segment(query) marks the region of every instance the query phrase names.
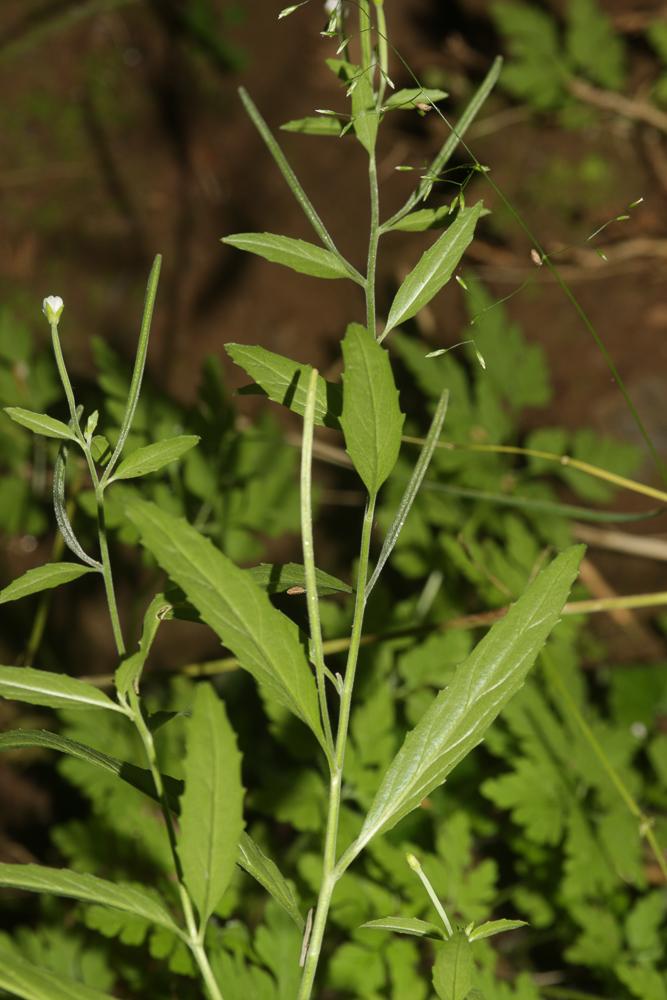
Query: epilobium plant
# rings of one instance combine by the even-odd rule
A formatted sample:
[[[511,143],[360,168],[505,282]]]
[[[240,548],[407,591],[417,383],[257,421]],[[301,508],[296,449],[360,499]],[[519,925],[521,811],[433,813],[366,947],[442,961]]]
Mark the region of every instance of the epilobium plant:
[[[0,866],[0,885],[70,897],[127,914],[160,928],[187,949],[210,1000],[247,996],[231,962],[222,962],[217,912],[238,865],[257,880],[296,925],[302,944],[293,968],[283,970],[299,1000],[314,995],[334,891],[358,856],[421,805],[477,744],[521,685],[561,614],[582,557],[582,547],[568,548],[541,570],[507,613],[460,664],[447,687],[435,694],[365,802],[342,823],[342,796],[365,612],[422,482],[447,417],[448,387],[443,384],[426,440],[377,555],[372,556],[376,507],[381,489],[392,474],[401,448],[404,417],[386,343],[392,332],[415,317],[452,278],[484,211],[481,201],[468,207],[460,196],[445,210],[423,205],[497,78],[496,64],[403,208],[381,222],[376,156],[377,135],[386,114],[427,106],[444,95],[420,88],[395,91],[389,77],[387,33],[382,0],[358,3],[358,55],[339,4],[331,4],[327,33],[338,40],[338,53],[330,63],[351,102],[350,114],[304,119],[290,126],[300,132],[352,133],[367,154],[370,201],[368,256],[363,273],[342,255],[247,92],[240,92],[247,111],[319,239],[319,245],[268,232],[226,236],[226,243],[307,275],[356,283],[364,301],[364,322],[351,321],[342,340],[342,383],[327,383],[315,369],[259,347],[229,344],[228,353],[270,398],[303,417],[300,486],[302,565],[242,570],[194,525],[120,484],[155,472],[182,457],[198,443],[194,435],[179,435],[132,450],[127,447],[140,395],[160,268],[157,257],[150,276],[133,375],[119,431],[111,442],[98,429],[98,410],[84,415],[71,385],[58,333],[63,301],[53,295],[43,302],[69,415],[69,423],[13,406],[7,416],[35,433],[63,441],[54,470],[54,508],[59,529],[76,562],[53,563],[23,575],[0,595],[5,602],[93,573],[102,576],[118,655],[114,697],[73,676],[30,668],[0,667],[0,695],[34,705],[114,715],[136,732],[144,759],[127,762],[55,733],[9,733],[3,745],[50,747],[113,774],[159,803],[172,880],[163,886],[121,884],[86,873],[28,864]],[[176,713],[151,714],[142,691],[142,673],[161,623],[183,614],[205,622],[255,681],[272,712],[293,715],[328,778],[327,815],[316,904],[306,917],[289,882],[244,829],[241,759],[224,703],[209,683],[198,684],[188,720],[182,780],[163,772],[154,736]],[[340,436],[366,497],[353,588],[323,572],[316,563],[311,488],[315,427],[332,427]],[[368,926],[434,940],[433,986],[442,1000],[464,1000],[475,988],[474,943],[521,923],[506,919],[454,927],[417,858],[408,859],[436,911],[438,923],[392,914]],[[142,544],[168,576],[171,590],[156,594],[145,613],[139,647],[128,652],[117,604],[107,535],[108,496],[114,497]],[[381,325],[376,308],[376,267],[381,240],[394,230],[422,231],[443,227],[399,287]],[[1,947],[0,986],[21,996],[47,1000],[109,996],[62,975],[35,967],[10,948]],[[86,553],[68,518],[66,499],[67,449],[76,447],[84,457],[96,501],[98,552]],[[353,607],[345,667],[338,673],[327,662],[321,625],[325,594],[351,591]],[[296,587],[306,592],[309,636],[272,603],[268,594]]]

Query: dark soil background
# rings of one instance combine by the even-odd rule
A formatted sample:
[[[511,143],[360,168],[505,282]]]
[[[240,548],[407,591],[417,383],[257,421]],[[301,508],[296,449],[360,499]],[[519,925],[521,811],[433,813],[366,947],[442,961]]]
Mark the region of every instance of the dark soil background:
[[[240,104],[236,87],[245,85],[272,128],[320,108],[343,107],[338,83],[322,61],[336,46],[319,36],[326,18],[317,0],[278,22],[279,3],[271,1],[102,0],[76,3],[3,0],[0,9],[0,89],[2,96],[0,153],[0,295],[3,303],[47,341],[40,303],[46,294],[60,294],[66,302],[61,331],[71,370],[78,379],[93,377],[90,336],[101,335],[132,360],[146,279],[155,252],[165,256],[149,362],[151,377],[181,400],[191,399],[205,355],[223,355],[225,341],[256,343],[328,370],[347,321],[364,318],[360,294],[351,283],[315,281],[223,246],[219,238],[233,232],[267,230],[310,239],[308,225]],[[659,449],[667,450],[664,374],[667,369],[667,138],[609,111],[586,130],[564,131],[550,116],[536,117],[498,91],[469,134],[471,147],[550,252],[571,245],[559,258],[564,274],[603,337]],[[484,220],[467,262],[499,299],[532,281],[508,302],[509,312],[549,356],[554,392],[552,408],[528,416],[529,425],[589,426],[636,442],[638,435],[602,357],[561,290],[530,261],[531,244],[479,177],[473,189],[496,214]],[[420,79],[444,86],[451,96],[443,111],[454,118],[501,49],[485,0],[385,0],[391,39]],[[363,151],[356,143],[281,133],[279,141],[340,247],[361,268],[365,260],[368,199]],[[400,164],[424,165],[443,141],[444,122],[432,115],[394,115],[383,130],[379,156],[383,216],[403,202],[416,175],[394,170]],[[629,93],[641,97],[653,59],[640,38],[641,26],[666,11],[662,2],[604,2],[632,49]],[[664,588],[663,562],[599,552],[592,557],[603,578],[620,593]],[[386,309],[397,282],[424,249],[424,237],[398,234],[384,242],[379,274],[379,311]],[[460,289],[453,283],[423,315],[423,332],[437,347],[459,341],[464,319]],[[48,796],[0,768],[0,796],[36,820],[48,813]],[[608,230],[605,264],[585,242],[588,234],[643,196],[629,222]],[[89,674],[110,655],[101,608],[99,626],[87,627]],[[43,560],[3,541],[9,577]],[[667,528],[662,518],[632,528],[659,538]],[[647,506],[631,496],[618,501],[625,510]],[[392,75],[398,87],[411,81],[397,65]],[[246,379],[226,361],[231,386]],[[655,474],[647,461],[640,475],[650,483]],[[564,5],[546,1],[540,6],[557,11]]]

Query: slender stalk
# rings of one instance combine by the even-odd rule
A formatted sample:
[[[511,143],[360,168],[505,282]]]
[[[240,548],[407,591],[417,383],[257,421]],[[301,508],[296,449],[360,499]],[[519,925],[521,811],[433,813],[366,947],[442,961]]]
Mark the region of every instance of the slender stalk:
[[[330,780],[329,809],[325,839],[322,879],[311,936],[307,952],[297,1000],[307,1000],[311,997],[332,895],[339,876],[336,861],[336,853],[342,779],[347,741],[352,698],[359,650],[361,645],[363,622],[366,603],[365,591],[368,575],[371,535],[375,509],[375,497],[369,497],[364,517],[356,586],[355,607],[338,724],[335,761]]]
[[[626,489],[659,500],[663,503],[667,503],[667,492],[616,474],[567,455],[560,455],[539,450],[510,445],[476,444],[462,444],[451,442],[439,442],[436,447],[452,451],[467,451],[512,454],[538,458],[565,466],[609,482],[620,488]],[[406,443],[422,445],[425,439],[411,436],[403,436],[402,441]]]
[[[363,70],[368,70],[372,64],[372,51],[371,22],[369,6],[369,0],[359,0],[358,4],[359,22],[359,30],[361,49],[361,64]]]
[[[71,422],[80,443],[84,439],[80,427],[73,390],[65,363],[59,336],[57,323],[50,323],[52,339],[52,345],[57,367],[68,405]]]
[[[365,283],[363,276],[357,270],[339,251],[314,206],[308,197],[282,150],[261,114],[245,89],[239,87],[239,94],[246,110],[296,199],[324,246],[333,253],[346,269],[351,279],[363,287]]]
[[[419,878],[429,897],[444,926],[448,936],[452,937],[454,932],[449,918],[430,881],[426,875],[417,857],[412,854],[408,854],[407,859],[409,865]]]
[[[130,690],[130,704],[129,713],[142,742],[160,804],[165,823],[176,876],[179,896],[187,930],[185,940],[199,969],[207,989],[212,1000],[223,1000],[222,994],[213,974],[203,945],[204,927],[197,929],[192,902],[183,881],[182,871],[177,851],[177,843],[173,820],[157,758],[153,736],[145,722],[136,693]]]
[[[466,132],[477,116],[497,81],[502,67],[502,59],[497,57],[482,84],[454,126],[450,126],[450,132],[447,139],[427,170],[418,187],[414,190],[405,203],[394,215],[383,223],[381,229],[385,232],[407,215],[419,201],[427,196],[434,178],[442,171],[451,158]],[[421,86],[420,82],[415,75],[415,86]]]
[[[162,258],[158,253],[155,257],[148,279],[136,356],[126,407],[117,441],[111,457],[101,478],[102,489],[106,485],[119,459],[132,425],[139,399],[145,366],[151,327],[161,268]]]
[[[379,196],[376,155],[374,148],[369,154],[369,180],[371,213],[366,285],[366,318],[367,328],[374,338],[377,338],[375,291],[378,245],[380,233],[379,228]]]
[[[326,696],[325,669],[322,633],[316,579],[313,536],[312,493],[312,458],[316,393],[318,374],[317,369],[313,369],[310,380],[304,417],[301,463],[300,494],[302,542],[308,612],[322,722],[331,765],[333,765],[334,743]]]
[[[380,73],[378,100],[378,106],[382,105],[387,84],[389,79],[388,72],[388,41],[386,21],[384,7],[384,0],[374,0],[377,26],[378,54]]]
[[[84,439],[82,446],[86,459],[94,491],[96,502],[98,538],[98,543],[100,551],[100,558],[109,614],[117,650],[119,656],[124,656],[126,651],[116,598],[106,531],[104,500],[104,490],[99,478],[88,444]]]
[[[638,822],[640,835],[648,842],[664,880],[667,885],[667,858],[654,833],[651,819],[643,811],[613,765],[563,682],[559,672],[549,652],[545,650],[542,654],[542,658],[552,683],[556,688],[569,714],[574,721],[600,763],[607,776],[630,813]]]
[[[57,323],[51,323],[52,344],[57,367],[66,397],[70,414],[70,421],[78,442],[84,453],[95,494],[97,509],[98,542],[100,550],[102,570],[108,607],[115,642],[119,656],[125,655],[125,646],[121,628],[114,588],[106,532],[103,491],[91,453],[89,445],[81,429],[73,390],[64,359],[59,337]]]

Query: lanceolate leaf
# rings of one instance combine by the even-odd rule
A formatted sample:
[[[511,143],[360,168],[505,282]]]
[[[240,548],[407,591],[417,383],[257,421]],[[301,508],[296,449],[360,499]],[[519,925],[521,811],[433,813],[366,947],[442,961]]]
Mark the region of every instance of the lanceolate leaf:
[[[0,697],[46,707],[63,708],[99,708],[122,712],[122,708],[108,697],[105,693],[87,682],[62,674],[49,672],[27,667],[0,666]]]
[[[159,626],[164,619],[165,614],[170,614],[172,610],[170,605],[163,594],[158,594],[151,601],[144,617],[141,637],[138,650],[124,659],[116,670],[114,680],[116,688],[121,698],[125,698],[132,687],[138,692],[138,688],[141,675]]]
[[[0,604],[17,600],[35,593],[54,588],[74,580],[81,576],[96,571],[91,567],[73,563],[51,563],[30,570],[15,580],[0,592]]]
[[[148,770],[120,760],[91,747],[58,734],[43,730],[19,730],[0,733],[0,751],[34,748],[56,751],[102,768],[117,776],[131,786],[157,801],[158,797],[156,792],[152,775]],[[178,811],[178,798],[182,792],[183,782],[163,774],[162,778],[170,805],[174,811]]]
[[[225,345],[225,349],[234,362],[250,376],[272,401],[276,402],[303,416],[305,409],[308,382],[312,369],[310,365],[300,364],[261,347],[231,343]],[[318,375],[315,409],[315,423],[338,429],[340,415],[342,411],[342,389],[340,385],[328,382]]]
[[[472,987],[473,967],[472,948],[464,932],[458,929],[454,935],[438,948],[436,960],[433,969],[433,984],[440,1000],[465,1000]]]
[[[436,925],[414,917],[387,916],[389,917],[372,920],[362,924],[360,929],[374,929],[390,931],[397,933],[420,937],[427,937],[443,941],[443,930]]]
[[[0,864],[0,886],[74,898],[83,901],[107,906],[136,915],[177,932],[178,928],[165,906],[146,892],[133,886],[118,884],[87,874],[33,864]]]
[[[127,479],[140,477],[159,470],[172,462],[177,460],[199,442],[199,437],[192,435],[183,435],[160,441],[138,449],[133,452],[121,461],[113,475],[109,478],[109,482],[120,479]]]
[[[449,687],[439,693],[417,725],[406,737],[402,747],[391,764],[376,794],[355,845],[356,854],[379,832],[389,829],[420,804],[430,792],[441,784],[453,769],[482,739],[486,731],[505,705],[523,684],[525,677],[558,620],[583,555],[583,546],[574,546],[559,555],[531,584],[505,617],[493,626],[458,669]]]
[[[32,961],[26,959],[15,950],[0,943],[0,988],[8,991],[14,996],[29,1000],[115,1000],[111,995],[99,991],[70,978],[62,973],[36,967]]]
[[[271,594],[289,591],[293,588],[305,590],[306,583],[305,572],[303,565],[293,563],[283,564],[270,564],[262,563],[246,570],[258,584]],[[337,593],[351,593],[352,589],[349,585],[322,570],[316,569],[316,577],[317,593],[321,596]]]
[[[388,355],[366,329],[358,324],[350,324],[342,344],[345,366],[343,378],[343,411],[341,420],[347,452],[371,496],[375,495],[394,467],[399,454],[404,416],[400,411],[397,391]]]
[[[486,922],[474,928],[468,935],[469,940],[472,942],[479,940],[522,927],[527,925],[527,921],[517,920],[501,919],[499,920]]]
[[[285,131],[313,135],[323,135],[340,136],[342,128],[341,123],[339,119],[330,115],[317,115],[289,121],[282,125],[281,129]]]
[[[425,209],[418,210],[406,215],[389,227],[392,230],[411,232],[420,232],[432,229],[444,227],[451,218],[451,211],[449,205],[444,205],[437,208]]]
[[[236,860],[239,840],[243,827],[243,790],[241,782],[241,757],[237,748],[235,735],[228,721],[223,702],[218,697],[210,684],[200,684],[196,691],[192,715],[188,723],[185,765],[185,789],[181,801],[181,813],[178,851],[186,885],[198,910],[201,925],[205,925],[229,884]]]
[[[352,103],[353,125],[356,136],[367,152],[371,153],[375,146],[377,136],[379,120],[371,80],[371,69],[362,69],[356,66],[350,67],[352,78]]]
[[[150,771],[122,761],[86,745],[57,734],[42,730],[13,730],[5,733],[0,733],[0,751],[35,748],[51,750],[69,755],[115,774],[126,783],[154,800],[159,801]],[[244,830],[239,841],[236,863],[261,884],[286,911],[299,926],[303,927],[303,919],[300,913],[295,892],[271,859],[267,857],[251,837]],[[184,786],[183,782],[163,773],[162,778],[171,810],[178,815]]]
[[[441,289],[448,282],[467,248],[472,241],[476,224],[483,210],[483,204],[480,200],[475,206],[461,210],[454,221],[430,249],[425,252],[415,267],[407,276],[400,287],[391,306],[382,339],[395,327],[416,315]]]
[[[245,668],[282,704],[299,717],[311,728],[319,741],[323,741],[315,683],[294,623],[272,606],[268,596],[252,579],[248,573],[238,568],[185,520],[164,512],[154,504],[128,497],[127,504],[128,515],[139,531],[142,542],[197,609],[202,619],[212,628]]]
[[[242,233],[223,238],[222,242],[242,250],[256,254],[270,261],[281,264],[303,274],[328,279],[350,278],[350,276],[340,259],[330,251],[305,241],[284,236],[267,233]]]
[[[245,831],[240,837],[237,863],[260,884],[268,891],[273,898],[289,915],[299,928],[303,928],[304,921],[299,909],[298,900],[291,884],[286,880],[273,861],[265,855],[261,849]]]
[[[45,414],[38,413],[18,407],[6,407],[5,412],[13,421],[33,432],[43,436],[65,440],[76,440],[75,435],[66,424]]]
[[[388,110],[403,109],[407,110],[424,105],[428,107],[433,103],[444,99],[449,95],[440,89],[416,88],[410,89],[402,89],[392,93],[384,103],[383,107]]]

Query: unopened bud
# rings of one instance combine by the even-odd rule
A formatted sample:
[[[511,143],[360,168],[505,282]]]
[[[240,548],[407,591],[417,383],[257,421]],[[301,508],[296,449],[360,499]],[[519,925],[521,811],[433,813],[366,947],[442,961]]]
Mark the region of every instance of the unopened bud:
[[[59,296],[48,296],[44,298],[42,308],[45,316],[50,324],[57,324],[59,320],[64,307],[63,299]]]

